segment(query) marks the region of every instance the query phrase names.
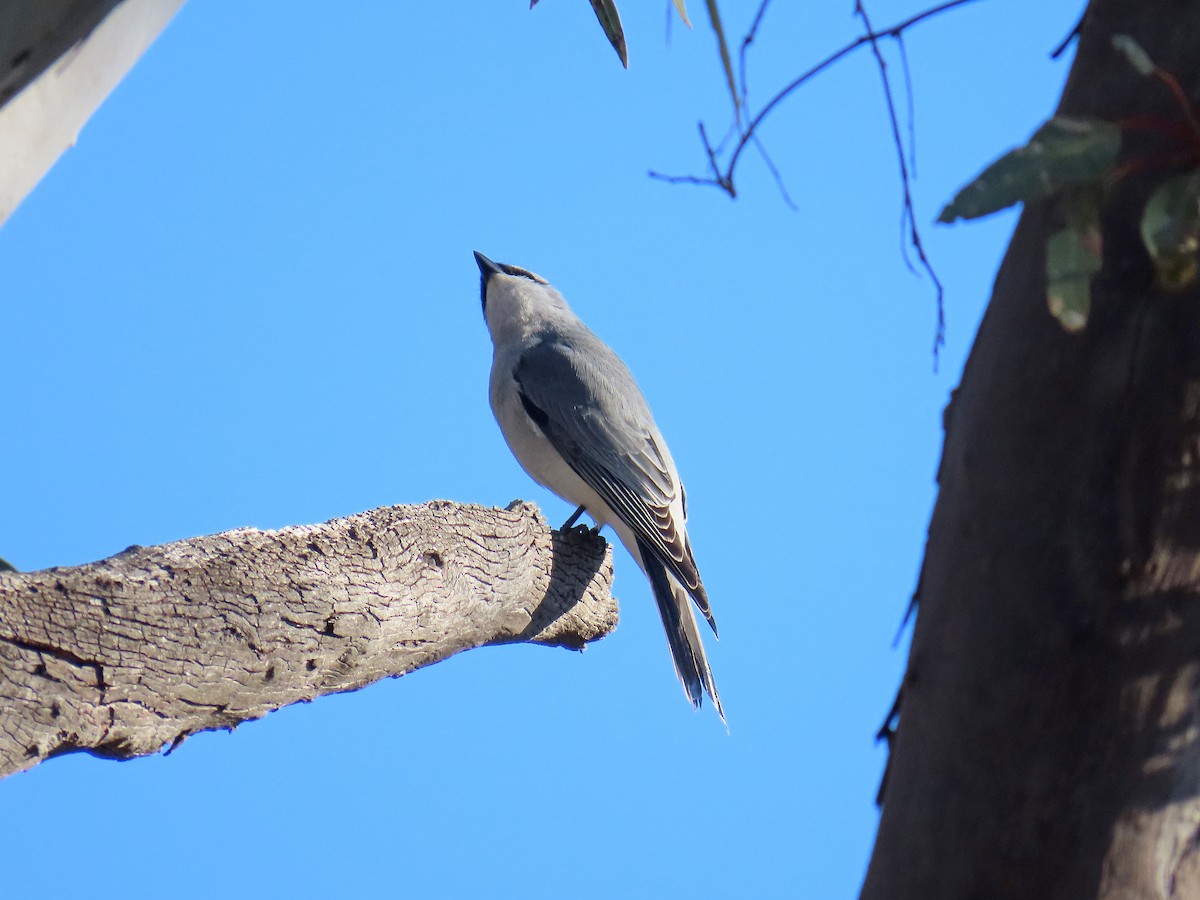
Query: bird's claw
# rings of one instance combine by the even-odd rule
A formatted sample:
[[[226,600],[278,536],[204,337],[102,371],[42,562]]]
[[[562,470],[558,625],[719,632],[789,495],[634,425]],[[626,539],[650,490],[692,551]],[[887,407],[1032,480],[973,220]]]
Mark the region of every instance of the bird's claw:
[[[567,531],[571,530],[579,518],[587,509],[580,504],[560,529],[560,531]]]

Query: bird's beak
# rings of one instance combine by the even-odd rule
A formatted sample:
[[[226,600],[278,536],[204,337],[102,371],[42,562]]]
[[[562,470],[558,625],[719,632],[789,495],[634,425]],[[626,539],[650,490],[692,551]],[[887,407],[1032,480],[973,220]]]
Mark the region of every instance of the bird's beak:
[[[474,251],[474,255],[478,266],[485,283],[494,275],[504,273],[500,267],[478,251]]]

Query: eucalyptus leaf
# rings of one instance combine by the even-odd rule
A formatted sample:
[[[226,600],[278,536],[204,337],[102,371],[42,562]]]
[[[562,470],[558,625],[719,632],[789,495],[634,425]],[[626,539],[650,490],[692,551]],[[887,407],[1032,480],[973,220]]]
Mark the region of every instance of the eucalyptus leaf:
[[[1196,279],[1200,249],[1200,171],[1194,170],[1168,179],[1158,186],[1149,199],[1144,210],[1140,227],[1143,242],[1153,261],[1160,285],[1169,290],[1179,290],[1191,284]]]
[[[1047,285],[1047,301],[1050,312],[1068,332],[1077,332],[1085,327],[1090,310],[1092,277],[1102,268],[1097,231],[1093,242],[1087,232],[1079,232],[1072,228],[1065,228],[1055,233],[1048,239],[1046,253]]]
[[[622,26],[617,8],[614,0],[589,0],[594,12],[611,44],[616,51],[624,67],[628,69],[628,61],[626,44]],[[530,0],[530,9],[537,5],[538,0]]]
[[[1025,146],[1014,149],[989,166],[959,192],[940,214],[938,221],[944,223],[981,217],[1020,203],[1044,198],[1069,187],[1099,182],[1114,170],[1120,143],[1120,129],[1106,120],[1059,116],[1050,119],[1038,129]]]
[[[735,115],[740,118],[740,103],[728,45],[719,12],[716,0],[706,0],[711,24],[718,41],[719,51],[734,109]]]
[[[611,44],[616,51],[624,67],[628,68],[627,48],[620,18],[614,0],[589,0],[594,12]],[[530,0],[530,9],[534,8],[540,0]],[[683,0],[677,0],[677,5]]]
[[[690,29],[692,27],[687,14],[686,9],[685,0],[673,0],[674,6],[683,23]]]

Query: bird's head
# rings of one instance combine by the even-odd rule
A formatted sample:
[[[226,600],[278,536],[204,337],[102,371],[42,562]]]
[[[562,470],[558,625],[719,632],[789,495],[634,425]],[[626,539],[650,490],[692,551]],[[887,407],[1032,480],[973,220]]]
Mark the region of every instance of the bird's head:
[[[483,313],[493,338],[523,335],[538,330],[542,322],[561,312],[571,313],[563,297],[541,276],[518,266],[494,262],[476,250],[474,254],[481,276],[481,298]]]

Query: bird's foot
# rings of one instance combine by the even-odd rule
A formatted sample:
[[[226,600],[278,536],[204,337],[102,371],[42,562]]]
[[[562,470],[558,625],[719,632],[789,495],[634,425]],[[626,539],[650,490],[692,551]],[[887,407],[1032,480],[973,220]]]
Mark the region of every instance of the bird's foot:
[[[582,505],[580,505],[562,526],[560,531],[568,531],[574,526],[581,515],[586,512],[586,508]]]
[[[594,523],[591,527],[585,524],[576,524],[578,519],[583,513],[587,512],[586,507],[581,505],[574,512],[563,525],[559,530],[565,532],[573,530],[577,532],[589,534],[594,537],[599,535],[602,526]]]

